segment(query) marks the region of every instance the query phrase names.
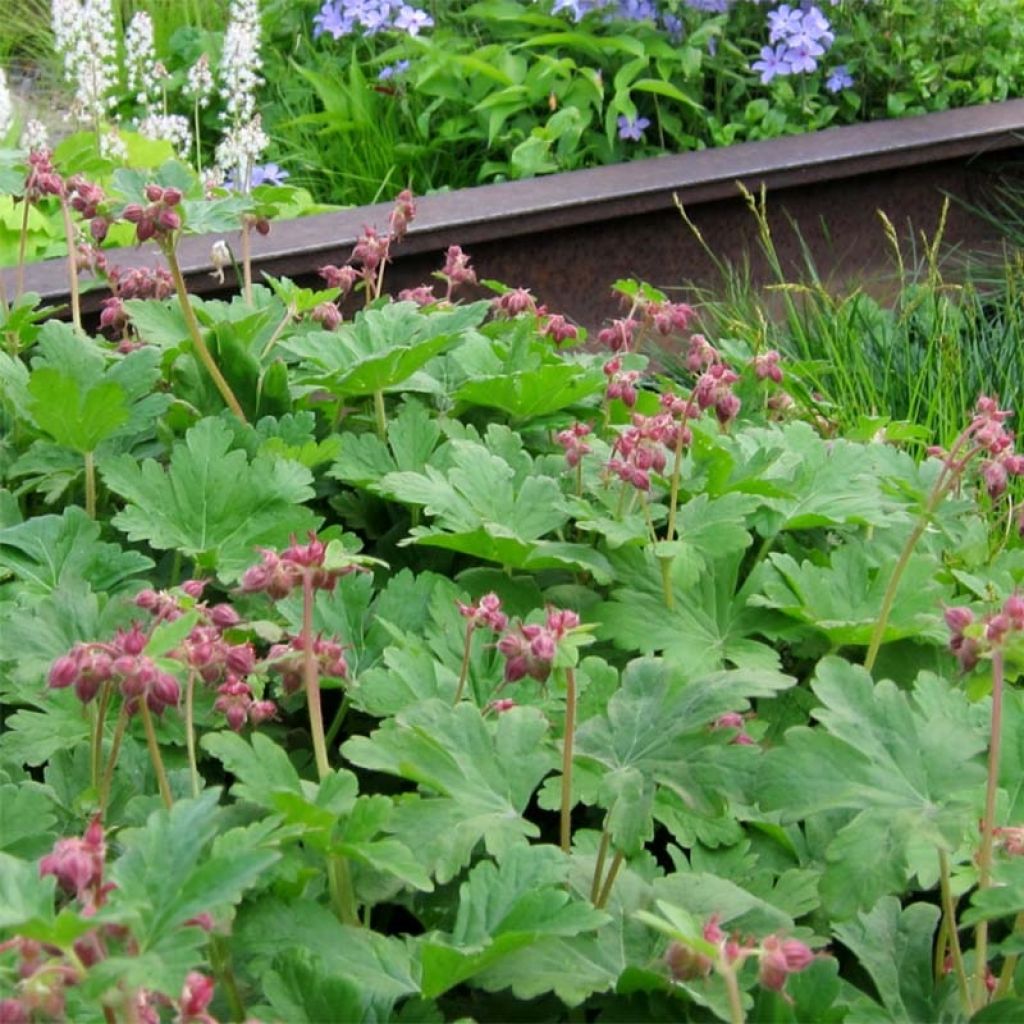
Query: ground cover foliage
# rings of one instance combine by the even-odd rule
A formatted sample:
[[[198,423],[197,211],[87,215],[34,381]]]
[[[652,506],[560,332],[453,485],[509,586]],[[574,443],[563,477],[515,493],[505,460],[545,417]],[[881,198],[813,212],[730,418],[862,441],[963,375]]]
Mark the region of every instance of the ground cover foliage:
[[[180,163],[149,177],[122,173],[109,195],[64,180],[35,152],[26,196],[50,196],[85,218],[125,223],[162,250],[168,269],[133,276],[101,268],[115,287],[95,335],[17,290],[2,300],[0,495],[0,1001],[5,1021],[908,1020],[1009,1020],[1020,1016],[1019,928],[1024,907],[1020,673],[1024,563],[1013,481],[1024,469],[1005,409],[983,394],[943,448],[904,425],[866,416],[848,436],[808,381],[814,369],[739,336],[704,336],[696,311],[635,280],[615,282],[624,314],[591,338],[520,288],[484,281],[493,299],[460,300],[477,276],[466,253],[452,246],[434,280],[395,297],[386,292],[386,263],[416,212],[404,193],[386,224],[367,229],[346,266],[324,267],[322,290],[246,274],[230,299],[188,298],[175,258],[182,233],[257,224],[265,214],[254,198],[211,198]],[[684,353],[674,374],[658,370],[665,345]]]

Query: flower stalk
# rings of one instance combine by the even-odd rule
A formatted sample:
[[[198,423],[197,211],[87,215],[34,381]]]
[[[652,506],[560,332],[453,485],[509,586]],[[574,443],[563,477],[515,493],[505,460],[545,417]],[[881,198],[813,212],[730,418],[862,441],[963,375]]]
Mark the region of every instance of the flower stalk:
[[[572,770],[574,734],[577,703],[577,689],[574,669],[570,667],[565,670],[566,691],[565,724],[562,765],[560,831],[560,843],[562,851],[568,855],[571,849]]]
[[[173,805],[173,801],[166,772],[155,731],[151,713],[144,695],[139,701],[138,706],[142,720],[149,753],[156,777],[160,794],[166,808],[170,810]]]

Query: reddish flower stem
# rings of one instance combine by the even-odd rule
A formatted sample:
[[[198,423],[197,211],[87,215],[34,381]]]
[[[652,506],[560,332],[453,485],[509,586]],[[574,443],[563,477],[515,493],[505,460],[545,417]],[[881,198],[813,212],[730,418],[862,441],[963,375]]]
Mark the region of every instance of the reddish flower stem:
[[[148,749],[156,776],[160,794],[166,808],[170,810],[173,805],[173,801],[153,722],[151,713],[145,697],[139,699],[138,705],[146,737]]]

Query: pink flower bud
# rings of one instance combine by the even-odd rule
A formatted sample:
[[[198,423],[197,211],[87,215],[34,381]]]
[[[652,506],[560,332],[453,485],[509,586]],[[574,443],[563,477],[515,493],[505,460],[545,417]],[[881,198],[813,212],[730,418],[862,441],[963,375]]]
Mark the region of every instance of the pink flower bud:
[[[190,971],[186,978],[179,1001],[179,1006],[182,1024],[199,1018],[206,1019],[206,1011],[213,997],[214,991],[214,983],[212,979],[196,971]]]
[[[68,654],[59,658],[52,664],[48,679],[48,685],[52,688],[65,688],[72,685],[78,677],[79,671],[79,661]]]
[[[161,201],[164,197],[165,193],[163,187],[154,183],[146,185],[145,192],[145,196],[149,202],[154,203]]]
[[[963,606],[952,606],[946,608],[944,614],[946,624],[954,633],[960,633],[974,621],[974,614],[970,608]]]
[[[227,629],[236,626],[241,622],[241,618],[237,612],[231,605],[225,603],[221,603],[211,607],[208,611],[210,620],[218,629]]]
[[[163,190],[162,200],[166,206],[173,207],[179,204],[183,197],[181,191],[174,187],[168,187]]]

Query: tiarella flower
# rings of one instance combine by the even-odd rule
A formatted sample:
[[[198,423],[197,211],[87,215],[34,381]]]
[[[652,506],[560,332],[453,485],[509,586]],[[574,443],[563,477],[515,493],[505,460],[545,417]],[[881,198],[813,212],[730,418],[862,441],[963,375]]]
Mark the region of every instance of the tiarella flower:
[[[123,161],[127,159],[128,154],[127,145],[116,128],[110,128],[101,135],[99,143],[100,152],[103,157],[110,160]]]
[[[132,17],[125,35],[125,52],[126,82],[128,90],[135,92],[135,99],[139,106],[149,109],[159,101],[160,87],[156,74],[156,59],[153,22],[149,14],[144,11],[137,11]]]
[[[617,121],[619,138],[625,140],[638,141],[642,140],[644,131],[650,126],[650,120],[641,116],[635,118],[631,118],[626,115],[620,115]]]
[[[118,81],[117,42],[112,0],[52,0],[52,25],[56,50],[62,61],[65,79],[74,91],[72,112],[79,120],[99,125],[118,101],[114,91]]]
[[[214,79],[210,68],[208,55],[204,52],[189,69],[183,91],[184,95],[191,99],[203,108],[208,107],[214,87]]]
[[[250,120],[238,123],[226,132],[216,151],[216,158],[218,165],[231,173],[236,190],[247,193],[252,186],[252,176],[258,160],[268,146],[270,140],[262,128],[261,115],[257,114]]]
[[[263,82],[261,75],[262,61],[260,54],[261,33],[260,28],[259,0],[232,0],[228,24],[225,34],[220,65],[221,95],[225,105],[222,117],[231,125],[236,126],[252,121],[256,114],[256,91]]]
[[[180,156],[187,159],[191,151],[192,139],[192,131],[189,119],[181,115],[153,112],[146,116],[138,125],[138,131],[143,137],[153,140],[166,140],[172,143]]]
[[[842,64],[837,66],[830,72],[825,84],[828,91],[834,94],[846,89],[853,87],[854,81],[845,64]]]
[[[19,141],[20,148],[32,152],[49,149],[49,134],[45,125],[37,119],[29,119],[26,123]]]

